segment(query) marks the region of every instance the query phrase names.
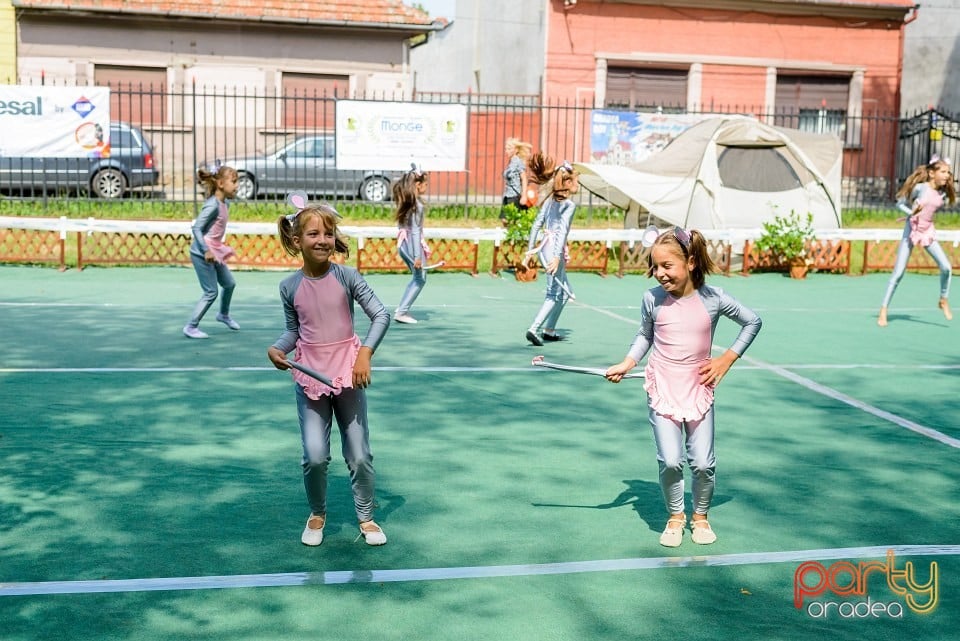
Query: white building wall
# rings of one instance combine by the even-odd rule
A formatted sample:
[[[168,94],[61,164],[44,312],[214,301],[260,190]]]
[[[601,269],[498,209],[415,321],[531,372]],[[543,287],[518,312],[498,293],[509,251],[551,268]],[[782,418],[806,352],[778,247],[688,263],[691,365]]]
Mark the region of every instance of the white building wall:
[[[960,115],[960,0],[921,0],[916,20],[905,27],[904,62],[901,90],[901,111],[911,112],[933,106]]]
[[[541,90],[545,41],[545,13],[548,0],[457,0],[455,12],[450,25],[442,31],[432,33],[427,42],[410,50],[410,61],[414,76],[415,92],[439,92],[537,95]]]

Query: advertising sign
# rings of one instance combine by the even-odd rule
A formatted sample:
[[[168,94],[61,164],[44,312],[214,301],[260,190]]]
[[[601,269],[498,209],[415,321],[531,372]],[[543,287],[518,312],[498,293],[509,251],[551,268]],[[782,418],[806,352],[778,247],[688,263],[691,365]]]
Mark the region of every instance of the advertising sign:
[[[355,169],[408,170],[413,162],[426,171],[465,171],[467,114],[465,105],[447,104],[429,104],[338,100],[336,104],[336,162],[338,169]]]
[[[0,129],[3,133],[0,143],[0,156],[17,157],[109,157],[110,94],[108,87],[61,87],[0,85]]]
[[[591,133],[590,137],[591,163],[630,166],[644,160],[662,149],[678,135],[688,128],[711,116],[700,114],[669,114],[625,112],[608,110],[593,110],[591,114]]]

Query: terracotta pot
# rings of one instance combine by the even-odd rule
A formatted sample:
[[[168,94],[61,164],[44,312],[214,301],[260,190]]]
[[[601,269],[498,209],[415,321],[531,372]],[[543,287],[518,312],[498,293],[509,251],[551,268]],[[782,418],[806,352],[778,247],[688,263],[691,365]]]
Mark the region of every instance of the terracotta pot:
[[[802,259],[796,259],[790,262],[789,269],[790,277],[796,279],[805,279],[808,269],[806,262]]]

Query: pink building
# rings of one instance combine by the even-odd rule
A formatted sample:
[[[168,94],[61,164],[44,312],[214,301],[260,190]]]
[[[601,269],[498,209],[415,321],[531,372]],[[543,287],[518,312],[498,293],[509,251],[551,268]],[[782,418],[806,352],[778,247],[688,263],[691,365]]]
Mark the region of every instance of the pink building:
[[[753,114],[771,123],[811,131],[835,133],[845,141],[845,176],[860,176],[863,156],[893,158],[893,136],[875,129],[886,126],[870,115],[899,113],[905,27],[915,16],[914,0],[717,0],[707,1],[549,0],[543,92],[544,102],[642,111],[733,112]],[[553,141],[556,148],[582,148],[583,141],[567,139]],[[572,136],[584,123],[566,128]],[[870,175],[877,175],[876,163],[871,162]],[[880,175],[893,170],[887,166]]]

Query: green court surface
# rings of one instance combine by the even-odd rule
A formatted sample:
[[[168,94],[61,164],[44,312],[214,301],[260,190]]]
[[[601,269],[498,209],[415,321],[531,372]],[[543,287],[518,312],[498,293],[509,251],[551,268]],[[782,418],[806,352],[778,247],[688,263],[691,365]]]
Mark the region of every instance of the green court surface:
[[[937,277],[907,274],[894,299],[887,329],[874,324],[887,274],[854,277],[815,274],[800,282],[775,274],[711,278],[762,315],[765,328],[717,390],[717,492],[710,515],[719,542],[668,549],[657,544],[665,519],[641,380],[612,385],[599,377],[533,368],[530,359],[539,354],[561,363],[603,367],[621,360],[635,332],[646,278],[572,274],[577,300],[567,307],[560,323],[569,340],[534,349],[522,335],[543,299],[543,284],[460,274],[432,274],[413,311],[420,325],[391,327],[375,358],[369,398],[372,445],[378,472],[378,519],[390,539],[381,549],[358,542],[348,480],[335,437],[326,541],[317,549],[298,543],[307,510],[300,475],[300,447],[291,377],[272,368],[264,353],[283,328],[277,287],[283,272],[238,272],[233,314],[243,328],[235,333],[207,316],[208,341],[188,341],[180,332],[200,291],[192,270],[179,268],[57,270],[7,265],[0,277],[0,640],[485,640],[560,641],[648,639],[712,640],[947,639],[960,627],[960,552],[955,492],[960,483],[960,319],[947,323],[937,308]],[[828,589],[794,604],[795,575],[800,567],[821,568]],[[407,282],[407,275],[370,275],[368,280],[391,311]],[[718,352],[731,343],[738,327],[722,318],[715,341]],[[860,562],[875,562],[858,585]],[[814,570],[801,583],[816,593]]]

